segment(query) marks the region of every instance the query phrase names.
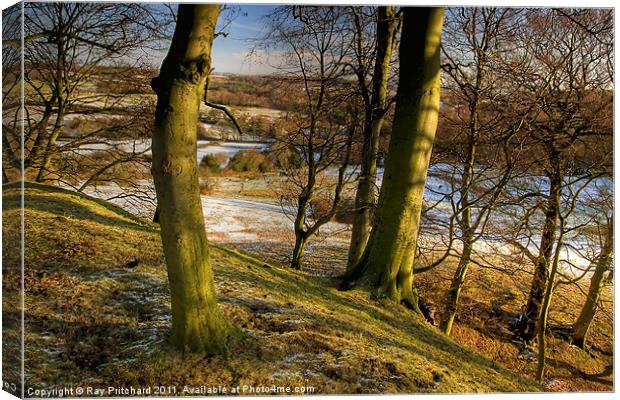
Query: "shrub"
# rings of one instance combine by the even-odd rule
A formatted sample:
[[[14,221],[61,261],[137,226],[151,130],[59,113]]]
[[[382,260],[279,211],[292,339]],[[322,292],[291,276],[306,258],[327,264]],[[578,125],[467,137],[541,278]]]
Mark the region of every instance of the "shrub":
[[[276,152],[277,158],[276,162],[279,167],[287,169],[297,169],[302,168],[303,160],[298,150],[295,147],[291,146],[285,150]]]
[[[206,124],[202,122],[199,122],[197,126],[197,139],[200,140],[206,140],[210,138],[211,137],[210,132],[211,134],[210,130]]]
[[[227,153],[222,152],[218,153],[207,154],[201,159],[200,166],[201,168],[205,168],[214,173],[218,173],[222,171],[222,166],[228,159]]]
[[[261,172],[263,173],[272,171],[274,168],[273,162],[267,154],[259,152],[256,150],[241,150],[234,155],[230,161],[229,166],[230,169],[235,172]]]
[[[333,221],[345,224],[352,224],[354,219],[354,204],[355,200],[352,198],[346,197],[341,199],[337,206]],[[312,199],[311,204],[311,209],[312,217],[316,219],[328,214],[331,209],[332,205],[331,199],[321,197]]]
[[[314,197],[310,202],[310,208],[311,206],[310,212],[313,219],[318,219],[325,216],[330,212],[332,204],[330,199],[322,197]]]

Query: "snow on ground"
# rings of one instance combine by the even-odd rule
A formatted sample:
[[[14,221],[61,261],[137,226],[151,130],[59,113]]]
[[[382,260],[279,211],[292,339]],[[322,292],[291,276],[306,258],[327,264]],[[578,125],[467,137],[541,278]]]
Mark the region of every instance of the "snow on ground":
[[[207,234],[210,240],[254,253],[284,264],[289,263],[293,248],[295,238],[293,233],[292,210],[283,209],[280,205],[242,199],[207,197],[203,195],[202,202]],[[336,263],[340,267],[344,267],[349,239],[349,228],[346,224],[331,222],[322,227],[318,235],[310,240],[306,247],[306,258],[308,269],[323,274],[334,274],[340,272],[340,268],[332,268]],[[326,265],[325,260],[331,260]]]
[[[208,237],[218,243],[238,248],[284,263],[289,262],[294,243],[293,218],[295,210],[283,208],[277,203],[268,203],[250,198],[216,197],[201,196]],[[329,274],[345,266],[351,228],[343,223],[331,222],[321,228],[319,232],[306,246],[307,264],[311,269],[318,268],[317,272]],[[151,181],[144,180],[139,183],[144,189],[144,193],[151,193],[151,199],[137,201],[123,195],[123,189],[115,185],[101,186],[94,190],[90,188],[84,192],[95,197],[106,199],[114,197],[113,202],[133,213],[142,215],[152,213],[155,202],[154,189]],[[442,199],[442,194],[447,192],[449,186],[445,179],[445,165],[435,165],[430,168],[427,184],[434,191],[426,190],[425,199],[430,202],[442,201],[433,210],[434,217],[448,219],[451,211],[449,203]],[[201,160],[206,154],[225,153],[230,158],[239,151],[248,149],[265,150],[270,143],[260,142],[216,142],[200,140],[198,144],[197,159]],[[479,240],[474,247],[481,253],[508,255],[512,253],[512,246],[501,243]],[[566,249],[561,256],[582,269],[589,265],[589,261],[572,249]],[[118,142],[117,145],[129,151],[137,144],[137,151],[144,151],[150,155],[150,140],[136,143],[132,142]],[[79,151],[88,152],[103,149],[106,144],[84,145]],[[380,186],[383,176],[383,168],[378,168],[377,177]],[[352,174],[357,173],[358,166],[350,166],[346,172]],[[333,167],[327,170],[327,174],[337,174],[337,168]],[[537,253],[535,246],[530,245],[530,251]],[[539,241],[539,237],[532,237],[534,244]],[[432,242],[434,235],[427,235]],[[457,240],[456,247],[458,251],[459,244]],[[328,264],[327,272],[324,264]]]
[[[264,142],[237,142],[233,141],[221,142],[216,142],[205,140],[198,140],[197,158],[199,162],[206,154],[226,153],[229,158],[233,157],[236,153],[242,150],[254,150],[261,151],[265,150],[269,147],[270,143]],[[143,140],[127,141],[115,141],[107,143],[103,142],[82,145],[75,150],[76,153],[84,155],[90,154],[97,151],[108,150],[113,146],[120,150],[127,152],[143,153],[146,157],[151,155],[151,142],[149,138]],[[60,146],[68,144],[71,142],[64,140],[57,142]]]
[[[225,153],[230,159],[238,152],[242,150],[253,150],[262,151],[269,148],[269,143],[257,142],[236,142],[212,143],[209,141],[202,141],[198,141],[198,148],[197,155],[199,163],[205,155],[210,154]]]
[[[286,265],[290,260],[295,240],[293,228],[294,208],[283,207],[279,204],[247,198],[201,196],[206,229],[209,239],[217,243],[244,250]],[[336,222],[330,222],[321,228],[316,236],[311,238],[306,247],[306,261],[307,269],[313,272],[329,275],[336,274],[345,268],[350,235],[350,226]],[[87,188],[86,194],[105,199],[116,196],[113,202],[133,213],[139,213],[140,209],[139,205],[120,195],[123,191],[119,186],[100,186],[96,191]],[[479,240],[474,247],[481,253],[511,255],[512,247],[505,244]],[[566,249],[561,256],[581,268],[587,267],[589,262],[574,250]],[[428,238],[423,235],[420,239],[424,243],[429,240],[433,242],[437,240],[432,234]],[[153,190],[151,181],[141,182],[144,187]],[[457,251],[461,244],[457,241],[455,244]],[[532,253],[537,253],[536,248],[531,248]],[[439,210],[440,214],[449,210]],[[567,265],[565,269],[572,270]],[[575,273],[579,271],[569,271]]]

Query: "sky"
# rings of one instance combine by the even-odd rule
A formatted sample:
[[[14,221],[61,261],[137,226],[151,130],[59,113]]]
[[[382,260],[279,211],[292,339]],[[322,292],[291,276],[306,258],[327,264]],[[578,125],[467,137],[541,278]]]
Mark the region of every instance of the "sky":
[[[264,17],[277,7],[270,5],[237,5],[232,11],[234,18],[223,30],[229,34],[225,37],[221,35],[215,39],[212,51],[212,62],[214,69],[214,74],[223,73],[252,74],[265,74],[275,71],[269,65],[266,59],[257,57],[249,57],[250,53],[257,43],[265,34],[265,27],[268,22]],[[225,24],[231,12],[225,9],[220,18],[220,25]]]
[[[266,27],[269,22],[265,17],[279,5],[259,4],[229,4],[222,12],[218,21],[218,31],[225,31],[227,35],[220,35],[215,39],[212,50],[212,65],[214,69],[214,74],[230,73],[239,74],[258,75],[276,72],[275,68],[269,65],[269,56],[262,51],[258,51],[261,57],[254,56],[250,57],[250,54],[257,43],[266,33]],[[150,60],[153,66],[159,67],[167,51],[167,46],[164,51],[153,54]],[[567,7],[572,0],[544,0],[543,4],[552,5],[554,1],[565,2]],[[524,5],[537,0],[521,0]],[[481,4],[489,1],[493,4],[494,0],[478,0]],[[589,0],[595,3],[608,1],[610,0]],[[277,59],[275,55],[271,54],[272,61]],[[319,2],[328,2],[331,0],[320,0]],[[469,0],[459,0],[465,3]],[[452,2],[443,0],[448,3]]]

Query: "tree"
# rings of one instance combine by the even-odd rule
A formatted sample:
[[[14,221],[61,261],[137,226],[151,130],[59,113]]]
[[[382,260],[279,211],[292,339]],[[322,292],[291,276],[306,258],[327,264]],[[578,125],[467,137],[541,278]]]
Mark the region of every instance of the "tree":
[[[604,154],[604,147],[609,145],[612,131],[610,120],[612,100],[610,88],[612,81],[609,72],[609,47],[603,42],[569,18],[552,10],[537,10],[527,10],[524,22],[518,34],[520,48],[509,61],[513,67],[509,80],[521,88],[520,93],[514,100],[515,109],[522,114],[528,137],[526,144],[531,150],[533,158],[540,161],[535,167],[547,181],[547,192],[544,196],[544,222],[540,232],[540,243],[528,299],[517,334],[526,341],[530,341],[535,337],[543,299],[546,290],[554,244],[557,238],[561,194],[564,178],[567,174],[586,175],[594,168],[605,168],[600,164],[606,157],[593,157],[594,154]],[[609,10],[591,10],[578,16],[582,25],[594,24]]]
[[[153,154],[152,169],[157,195],[161,233],[171,292],[172,310],[172,328],[171,343],[177,349],[209,354],[216,353],[226,353],[227,338],[231,329],[217,305],[212,271],[200,197],[197,160],[197,133],[198,111],[211,65],[210,53],[220,6],[215,4],[195,5],[181,4],[178,9],[177,23],[168,53],[162,64],[159,76],[152,80],[152,86],[157,95],[157,102],[152,149]]]
[[[450,200],[457,230],[454,234],[461,243],[459,260],[445,300],[441,326],[443,332],[450,335],[460,296],[473,255],[475,243],[481,238],[496,203],[513,174],[513,167],[522,149],[515,143],[519,127],[504,110],[502,100],[510,96],[502,82],[501,60],[504,52],[510,51],[510,31],[514,22],[514,10],[493,8],[468,8],[455,9],[449,16],[444,26],[442,51],[445,59],[442,67],[445,72],[446,82],[443,99],[443,127],[446,138],[436,145],[435,157],[440,158],[442,175],[451,189],[447,195]]]
[[[440,47],[444,8],[404,8],[403,29],[399,52],[400,60],[399,80],[393,126],[384,175],[372,231],[364,254],[358,263],[344,277],[343,288],[350,287],[359,280],[377,291],[378,297],[387,297],[418,311],[418,299],[413,287],[413,272],[426,177],[438,121],[440,101]]]
[[[375,37],[370,40],[371,46],[365,45],[366,30],[362,18],[359,14],[364,11],[351,6],[351,13],[354,24],[354,42],[353,46],[355,57],[352,63],[364,107],[364,122],[362,136],[363,141],[360,170],[355,200],[355,210],[348,259],[348,267],[354,266],[359,260],[364,251],[371,231],[373,212],[376,205],[377,187],[376,183],[377,167],[381,130],[387,113],[391,104],[388,98],[388,82],[392,60],[393,49],[396,38],[398,17],[393,6],[379,6],[374,14],[376,22]],[[368,76],[371,70],[367,47],[371,47],[370,55],[374,56],[374,66],[369,80]]]
[[[613,245],[614,241],[613,224],[613,215],[605,215],[605,220],[602,226],[602,242],[598,256],[593,262],[595,268],[590,280],[590,284],[584,304],[577,319],[572,327],[572,339],[574,344],[582,348],[586,348],[586,339],[589,329],[597,310],[601,292],[604,286],[604,282],[605,274],[611,272],[613,260]]]
[[[541,302],[541,309],[537,322],[536,330],[538,342],[538,362],[536,376],[538,381],[542,383],[546,362],[546,336],[548,324],[548,319],[553,295],[557,286],[562,281],[556,281],[556,276],[561,275],[560,269],[561,263],[561,253],[564,246],[567,235],[572,231],[579,229],[591,223],[590,218],[584,222],[578,221],[574,214],[581,198],[581,193],[585,191],[592,182],[599,176],[595,175],[587,177],[578,177],[571,181],[571,178],[564,179],[556,195],[555,202],[558,206],[557,214],[558,220],[558,227],[557,240],[554,244],[554,248],[550,253],[551,257],[550,268],[547,284]],[[569,226],[569,216],[576,222],[575,226]]]
[[[295,236],[295,243],[291,260],[291,268],[302,270],[306,241],[335,216],[342,198],[343,189],[353,174],[347,171],[350,158],[352,139],[358,127],[358,107],[351,98],[348,88],[349,84],[344,79],[344,64],[349,50],[347,34],[343,27],[346,22],[342,9],[335,7],[282,6],[271,15],[271,29],[266,46],[274,46],[287,54],[280,68],[290,85],[303,94],[297,101],[299,112],[290,118],[292,124],[290,131],[278,138],[274,151],[282,156],[292,151],[301,153],[302,166],[292,165],[283,165],[283,174],[291,189],[281,196],[284,211],[291,210]],[[337,165],[335,182],[329,177],[330,168]]]
[[[40,182],[57,182],[80,191],[96,189],[97,184],[114,182],[127,193],[132,189],[139,191],[148,190],[137,185],[133,178],[144,170],[146,163],[144,154],[148,149],[146,142],[152,126],[151,113],[144,110],[154,105],[143,95],[149,88],[138,83],[147,71],[142,69],[140,51],[158,48],[155,44],[167,22],[149,5],[98,3],[26,3],[24,7],[24,150],[20,155],[16,151],[21,139],[21,131],[13,132],[10,128],[3,137],[6,159],[4,166],[19,170],[23,161],[26,179],[35,179]],[[15,40],[3,40],[4,48],[16,46]],[[130,179],[128,175],[131,170],[138,171]]]
[[[17,171],[18,179],[23,179],[21,161],[23,157],[20,140],[23,124],[23,110],[21,106],[21,85],[23,78],[21,62],[22,58],[21,36],[22,22],[22,9],[21,4],[3,10],[2,35],[3,40],[2,49],[2,153],[2,183],[8,183],[11,179],[7,170]],[[12,138],[15,138],[13,145],[8,145]]]

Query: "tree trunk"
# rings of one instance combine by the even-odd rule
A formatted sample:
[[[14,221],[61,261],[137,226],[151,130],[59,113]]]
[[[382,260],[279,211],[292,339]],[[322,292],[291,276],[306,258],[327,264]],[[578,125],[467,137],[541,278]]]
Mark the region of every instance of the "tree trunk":
[[[65,113],[64,108],[59,106],[59,110],[57,115],[55,124],[44,148],[42,157],[41,161],[36,178],[36,182],[43,182],[45,179],[45,174],[49,171],[52,158],[54,154],[54,148],[56,144],[58,138],[62,132],[64,120]]]
[[[152,222],[157,223],[159,223],[159,205],[157,205],[153,215]]]
[[[298,270],[302,270],[303,266],[303,259],[306,241],[305,234],[296,232],[296,240],[291,263],[291,268]]]
[[[418,310],[417,296],[413,288],[413,268],[427,172],[438,120],[440,94],[439,63],[440,42],[444,8],[421,7],[404,9],[404,20],[400,51],[400,73],[393,129],[377,211],[368,245],[360,262],[345,275],[345,283],[351,283],[360,278],[378,293],[378,297],[386,297]]]
[[[471,182],[473,178],[476,153],[475,137],[478,129],[477,116],[477,101],[470,108],[472,111],[472,120],[470,125],[470,129],[467,156],[461,180],[460,196],[459,203],[460,217],[459,224],[461,231],[463,247],[458,266],[453,277],[450,288],[448,292],[445,304],[445,311],[440,328],[446,335],[450,335],[455,316],[457,312],[459,299],[470,262],[474,241],[474,231],[471,220],[471,207],[469,201],[469,194]]]
[[[473,244],[473,236],[471,232],[467,231],[462,240],[463,242],[463,249],[457,269],[453,277],[446,301],[445,308],[445,313],[440,328],[446,335],[450,336],[453,323],[457,312],[459,299],[465,280],[466,275],[470,262]]]
[[[366,121],[364,126],[362,156],[359,178],[355,201],[355,212],[348,258],[348,268],[353,267],[360,259],[366,246],[371,230],[373,213],[376,200],[376,181],[377,161],[380,139],[380,134],[383,124],[386,111],[387,83],[389,76],[395,26],[394,6],[389,6],[378,6],[376,46],[376,56],[372,84],[371,102],[366,109]],[[366,85],[366,81],[359,84]]]
[[[528,299],[523,316],[520,324],[517,328],[517,332],[520,337],[527,342],[531,342],[536,336],[536,328],[540,313],[541,305],[546,287],[551,254],[556,235],[556,228],[559,215],[560,198],[559,194],[561,190],[562,182],[562,176],[559,165],[559,157],[555,150],[552,150],[550,158],[550,165],[554,170],[549,177],[549,191],[545,216],[545,221],[541,236],[541,241],[533,278]]]
[[[560,222],[560,234],[556,245],[554,259],[552,264],[548,282],[544,294],[539,317],[537,323],[538,347],[538,360],[536,376],[538,382],[541,383],[543,379],[546,361],[546,335],[547,323],[553,292],[555,288],[555,279],[559,265],[560,252],[563,245],[564,229],[564,219],[562,218]],[[556,198],[558,205],[562,196],[559,191]]]
[[[591,323],[595,315],[605,273],[609,270],[613,259],[613,218],[608,222],[604,244],[596,264],[595,271],[591,279],[588,294],[579,316],[573,326],[573,332],[572,336],[574,344],[579,347],[584,348],[586,344],[586,337]]]
[[[310,190],[307,190],[298,197],[298,205],[296,217],[294,224],[294,229],[296,241],[292,256],[291,268],[298,270],[302,270],[303,266],[303,259],[306,241],[308,237],[305,227],[306,212],[309,202],[310,194]],[[311,182],[314,182],[314,179],[310,179]]]
[[[196,352],[205,354],[226,353],[226,344],[230,326],[217,306],[215,291],[200,196],[196,153],[198,111],[207,76],[210,70],[210,53],[220,6],[213,4],[197,5],[181,4],[174,34],[167,56],[162,65],[159,77],[153,79],[152,85],[158,97],[152,147],[153,158],[152,167],[159,209],[161,233],[171,292],[172,308],[172,325],[171,344],[179,350]]]

